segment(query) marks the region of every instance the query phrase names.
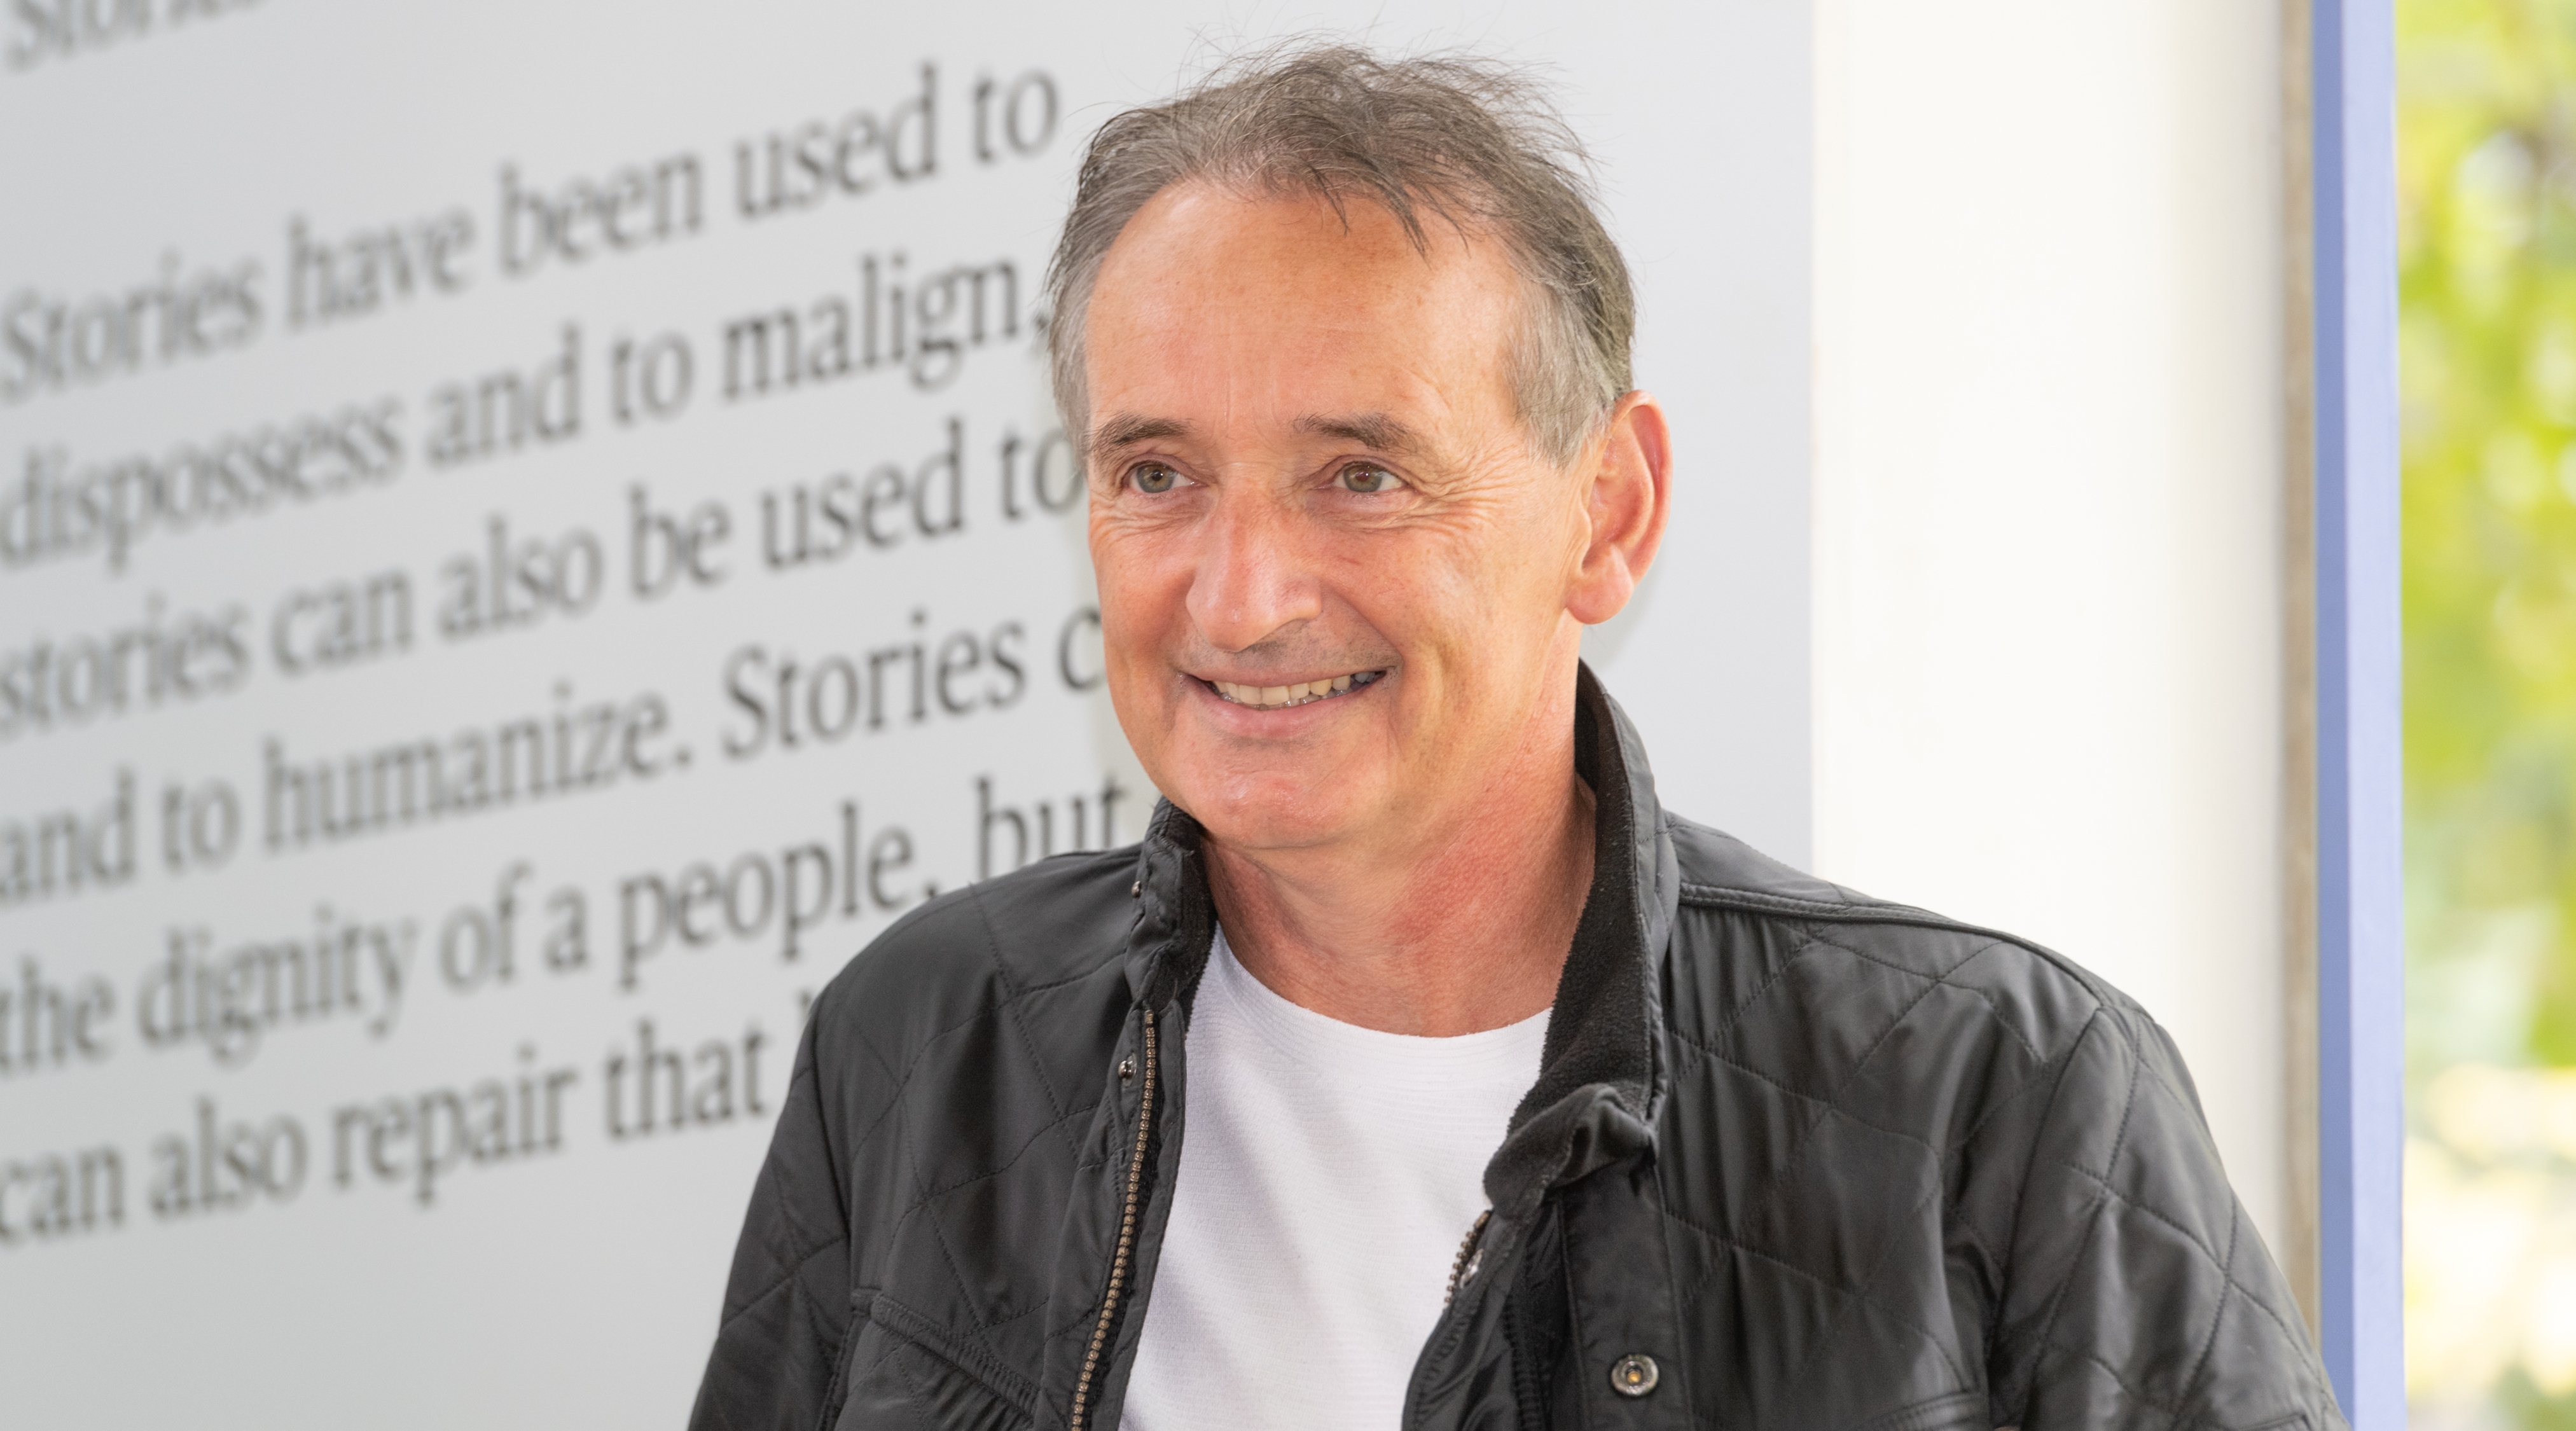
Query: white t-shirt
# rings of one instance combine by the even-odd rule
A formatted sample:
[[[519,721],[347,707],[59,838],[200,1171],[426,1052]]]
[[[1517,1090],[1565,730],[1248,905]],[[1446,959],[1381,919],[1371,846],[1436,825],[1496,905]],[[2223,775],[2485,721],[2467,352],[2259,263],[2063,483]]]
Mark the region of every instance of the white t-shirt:
[[[1540,1067],[1547,1014],[1488,1032],[1439,1039],[1365,1030],[1298,1006],[1258,982],[1217,933],[1187,1031],[1186,1125],[1170,1215],[1121,1420],[1136,1431],[1281,1431],[1396,1426],[1416,1358],[1439,1316],[1457,1249],[1485,1205],[1481,1176]]]

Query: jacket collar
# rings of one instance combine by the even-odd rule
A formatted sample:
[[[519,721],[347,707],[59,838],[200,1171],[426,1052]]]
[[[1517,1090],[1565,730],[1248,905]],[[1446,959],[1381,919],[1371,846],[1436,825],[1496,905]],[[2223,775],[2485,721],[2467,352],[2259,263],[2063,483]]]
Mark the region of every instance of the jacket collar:
[[[1574,760],[1596,796],[1596,847],[1593,881],[1559,985],[1537,1080],[1514,1114],[1509,1133],[1484,1176],[1488,1196],[1501,1216],[1524,1217],[1548,1190],[1650,1149],[1664,1085],[1662,968],[1678,901],[1679,875],[1640,737],[1587,665],[1578,665]],[[1208,958],[1215,921],[1198,822],[1167,800],[1159,802],[1139,854],[1137,889],[1140,908],[1126,956],[1129,985],[1147,1007],[1160,1010],[1193,991]]]

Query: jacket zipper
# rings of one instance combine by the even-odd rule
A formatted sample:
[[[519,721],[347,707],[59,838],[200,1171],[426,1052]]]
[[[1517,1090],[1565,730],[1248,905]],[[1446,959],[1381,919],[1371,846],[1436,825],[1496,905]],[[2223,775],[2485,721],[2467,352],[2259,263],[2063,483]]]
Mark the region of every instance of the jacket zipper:
[[[1472,1275],[1478,1264],[1477,1246],[1492,1216],[1491,1207],[1480,1212],[1465,1236],[1454,1257],[1443,1301],[1444,1308],[1452,1304],[1463,1283]]]
[[[1153,1113],[1157,1071],[1157,1041],[1153,1011],[1149,1007],[1143,1011],[1143,1063],[1139,1119],[1127,1175],[1120,1230],[1106,1292],[1072,1402],[1068,1431],[1084,1431],[1090,1409],[1090,1400],[1122,1294],[1133,1251],[1140,1189]]]

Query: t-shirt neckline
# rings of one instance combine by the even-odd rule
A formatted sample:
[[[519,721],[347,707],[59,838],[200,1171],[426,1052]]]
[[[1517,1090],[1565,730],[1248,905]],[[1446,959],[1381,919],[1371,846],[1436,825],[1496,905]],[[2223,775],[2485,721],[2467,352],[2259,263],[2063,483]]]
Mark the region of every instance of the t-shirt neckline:
[[[1517,1074],[1533,1077],[1551,1009],[1495,1029],[1450,1036],[1415,1035],[1365,1028],[1301,1006],[1266,985],[1239,961],[1220,927],[1215,930],[1203,982],[1212,981],[1237,1015],[1269,1046],[1292,1059],[1345,1074],[1363,1064],[1390,1078],[1431,1077],[1443,1080]]]

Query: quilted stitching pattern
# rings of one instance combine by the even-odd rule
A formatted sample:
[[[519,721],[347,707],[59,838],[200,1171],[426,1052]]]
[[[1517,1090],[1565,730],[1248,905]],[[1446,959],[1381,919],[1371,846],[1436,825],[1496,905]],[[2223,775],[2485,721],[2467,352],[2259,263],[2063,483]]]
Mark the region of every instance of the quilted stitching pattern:
[[[1053,860],[1019,878],[948,896],[909,915],[836,979],[816,1006],[746,1226],[695,1425],[821,1428],[828,1398],[845,1393],[878,1425],[894,1396],[923,1415],[942,1405],[970,1422],[1026,1419],[974,1389],[1015,1377],[1034,1383],[1048,1344],[1087,1336],[1093,1306],[1053,1307],[1054,1257],[1076,1183],[1103,1167],[1100,1059],[1130,1001],[1120,965],[1125,933],[1128,852]],[[898,1342],[850,1304],[852,1287],[896,1289],[914,1325]],[[861,1349],[842,1386],[798,1368]],[[1002,939],[996,924],[1052,937]]]
[[[1764,860],[1728,838],[1661,815],[1641,779],[1635,817],[1667,840],[1637,865],[1639,899],[1681,883],[1659,987],[1630,984],[1628,1010],[1661,1007],[1652,1181],[1661,1223],[1681,1365],[1658,1412],[1712,1427],[1939,1431],[2001,1425],[2259,1430],[2342,1425],[2279,1275],[2226,1186],[2187,1075],[2166,1036],[2135,1005],[2068,962],[2014,939],[1865,899]],[[1091,1331],[1115,1229],[1127,1114],[1111,1070],[1133,1007],[1127,942],[1177,937],[1153,895],[1134,901],[1136,851],[1055,859],[916,910],[836,979],[817,1005],[750,1213],[694,1426],[823,1429],[843,1394],[842,1426],[1053,1426]],[[1571,1357],[1548,1369],[1519,1365],[1499,1316],[1459,1322],[1447,1420],[1543,1423],[1537,1390],[1564,1415]],[[1619,1292],[1651,1284],[1649,1236],[1606,1242],[1588,1222],[1516,1285]],[[1112,1407],[1149,1281],[1141,1281],[1113,1358],[1105,1404]],[[1167,1134],[1185,1118],[1185,1062],[1174,1062]],[[1594,996],[1617,1019],[1615,991],[1593,964]],[[1153,1177],[1166,1177],[1178,1143],[1162,1136]],[[1562,1342],[1523,1327],[1525,1349]],[[1582,1304],[1546,1314],[1580,1327]],[[1624,750],[1634,735],[1603,702]],[[1568,1274],[1580,1246],[1590,1284]]]
[[[1693,1377],[1693,1419],[1708,1426],[1853,1424],[1963,1394],[1983,1398],[1990,1424],[2252,1428],[2299,1420],[2340,1424],[2285,1287],[2223,1181],[2188,1079],[2166,1036],[2133,1003],[2046,951],[1883,906],[1756,897],[1722,886],[1685,883],[1665,997],[1673,1064],[1659,1165],[1686,1343],[1729,1350],[1719,1374]],[[1681,830],[1685,881],[1692,876],[1700,831]]]

